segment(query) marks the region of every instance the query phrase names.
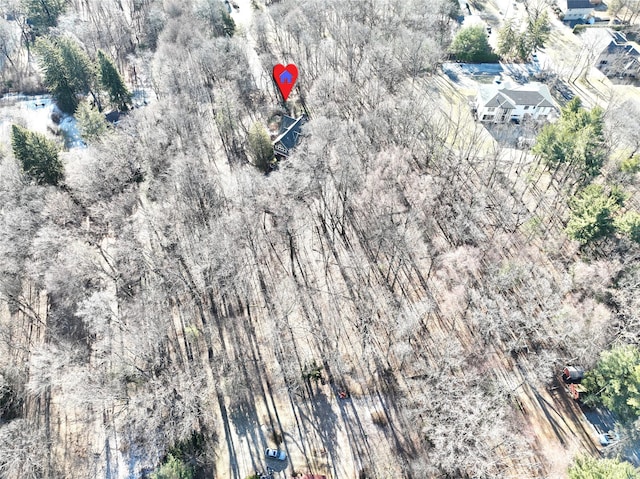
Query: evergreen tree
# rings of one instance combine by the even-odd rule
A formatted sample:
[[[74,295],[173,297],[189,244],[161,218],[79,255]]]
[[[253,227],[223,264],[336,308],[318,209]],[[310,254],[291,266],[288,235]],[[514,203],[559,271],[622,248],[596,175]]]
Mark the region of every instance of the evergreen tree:
[[[258,123],[254,123],[250,129],[248,135],[249,152],[256,166],[262,170],[267,171],[274,157],[273,147],[268,134],[263,126]]]
[[[49,28],[57,25],[58,18],[64,11],[67,5],[67,0],[24,0],[25,13],[27,17],[27,21],[31,26],[35,35],[41,35],[46,34]]]
[[[589,111],[582,108],[580,100],[576,97],[567,104],[562,110],[560,119],[555,123],[546,125],[538,136],[533,152],[541,156],[549,167],[557,168],[564,163],[576,168],[578,179],[583,180],[589,180],[598,175],[607,155],[603,130],[604,126],[603,112],[601,108],[596,107]]]
[[[544,9],[534,17],[529,19],[526,32],[528,47],[529,45],[530,50],[529,54],[544,46],[549,37],[551,29],[549,18],[546,11]]]
[[[28,130],[17,125],[12,125],[11,139],[13,152],[15,156],[20,162],[25,173],[34,179],[39,184],[57,185],[63,179],[63,165],[59,158],[57,145],[52,141],[48,140],[45,136]]]
[[[192,468],[181,460],[170,454],[167,458],[162,466],[155,472],[151,475],[152,479],[191,479],[195,476]]]
[[[36,51],[40,58],[42,67],[44,74],[44,82],[52,93],[60,109],[66,112],[70,112],[75,111],[77,104],[76,96],[65,70],[61,56],[53,43],[48,40],[42,39],[36,43]]]
[[[522,61],[526,61],[531,53],[531,51],[526,32],[523,32],[518,35],[514,44],[513,57],[518,60]]]
[[[90,143],[101,137],[108,130],[108,124],[104,115],[96,109],[92,108],[87,102],[83,102],[78,107],[75,114],[76,120],[83,139],[87,142]]]
[[[120,111],[128,111],[131,101],[131,95],[124,82],[115,65],[112,61],[102,50],[98,50],[98,65],[100,82],[103,88],[108,92],[110,103]]]
[[[618,231],[629,238],[631,240],[640,244],[640,213],[633,211],[628,211],[615,219],[615,226]]]
[[[598,459],[586,456],[587,457],[578,457],[568,471],[569,479],[640,479],[640,472],[630,463],[616,459]]]
[[[513,19],[506,20],[503,25],[498,34],[498,40],[497,51],[500,56],[507,59],[516,59],[522,61],[527,61],[535,50],[543,46],[548,39],[550,32],[550,24],[547,12],[543,11],[529,18],[525,28],[522,32],[516,26]]]
[[[635,174],[640,172],[640,155],[636,154],[632,156],[632,157],[622,161],[620,165],[620,170],[625,173],[631,174]]]
[[[615,232],[614,219],[613,215],[621,207],[620,200],[615,194],[606,194],[603,187],[597,184],[593,184],[586,187],[570,199],[571,216],[566,229],[567,234],[573,239],[585,244],[610,235]]]
[[[491,62],[496,61],[496,56],[493,52],[488,42],[485,27],[475,25],[462,28],[457,34],[451,46],[451,51],[458,60],[465,62]]]
[[[91,91],[92,84],[95,78],[95,71],[92,63],[89,57],[82,49],[79,44],[69,37],[64,36],[56,39],[56,46],[59,50],[63,65],[70,80],[72,86],[76,92],[85,95]]]
[[[586,373],[583,382],[588,391],[587,401],[593,404],[602,404],[616,414],[624,422],[629,423],[635,421],[640,415],[640,351],[636,346],[628,345],[622,345],[601,353],[599,361],[594,369]]]
[[[498,32],[497,53],[504,58],[510,58],[513,56],[514,48],[518,40],[519,35],[515,28],[514,20],[510,18],[503,23],[503,25]]]
[[[53,41],[49,39],[39,39],[35,46],[41,60],[41,65],[44,72],[44,81],[54,96],[59,107],[64,112],[72,114],[76,110],[78,103],[78,96],[90,93],[95,97],[91,88],[95,75],[90,59],[77,43],[70,38],[60,37]]]

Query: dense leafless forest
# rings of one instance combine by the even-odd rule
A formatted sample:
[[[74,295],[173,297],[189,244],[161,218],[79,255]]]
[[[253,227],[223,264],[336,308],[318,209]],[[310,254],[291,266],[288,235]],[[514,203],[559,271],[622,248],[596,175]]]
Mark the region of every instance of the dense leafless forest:
[[[150,99],[84,148],[60,152],[65,177],[55,186],[36,183],[21,169],[8,143],[3,144],[0,173],[0,478],[148,477],[170,458],[179,458],[198,476],[242,479],[263,468],[265,446],[285,448],[289,458],[277,477],[308,472],[343,478],[561,478],[573,453],[594,451],[579,431],[568,437],[551,409],[561,409],[566,401],[553,395],[554,381],[564,363],[594,364],[600,352],[617,340],[637,344],[640,295],[637,243],[619,234],[582,246],[565,235],[572,197],[581,183],[571,164],[548,168],[536,154],[494,141],[455,98],[439,70],[455,30],[455,6],[448,0],[324,0],[238,1],[238,10],[217,0],[69,0],[54,24],[38,36],[71,36],[90,58],[107,51],[130,88],[145,89]],[[0,30],[4,40],[3,82],[14,90],[38,91],[44,88],[22,2],[4,1]],[[625,208],[637,208],[637,174],[620,171],[617,149],[637,150],[639,110],[621,105],[604,112],[608,159],[597,182],[621,185],[627,193]],[[282,113],[308,116],[296,151],[267,174],[256,168],[249,138],[253,124],[266,126]],[[269,75],[275,63],[297,64],[301,75],[288,103],[282,102]]]

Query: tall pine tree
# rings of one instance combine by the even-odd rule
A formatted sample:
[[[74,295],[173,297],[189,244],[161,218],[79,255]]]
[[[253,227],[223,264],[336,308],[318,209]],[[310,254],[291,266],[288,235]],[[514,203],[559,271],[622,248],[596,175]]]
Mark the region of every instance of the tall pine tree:
[[[614,215],[621,207],[621,198],[614,193],[606,192],[602,185],[596,184],[590,184],[569,200],[571,211],[571,216],[566,229],[568,236],[582,244],[586,244],[611,235],[615,232]]]
[[[538,135],[533,152],[541,157],[549,167],[556,170],[563,164],[569,165],[580,182],[587,183],[600,174],[601,168],[608,154],[605,141],[604,128],[604,111],[599,107],[595,107],[590,110],[582,108],[580,99],[576,97],[562,108],[560,119],[556,122],[545,126]]]
[[[96,76],[90,59],[75,41],[67,37],[61,37],[54,40],[41,38],[36,44],[36,50],[40,57],[45,82],[54,96],[59,107],[62,111],[71,114],[76,110],[79,100],[78,96],[90,93],[97,100],[92,90],[92,84]]]
[[[513,19],[509,18],[503,22],[503,24],[498,33],[497,53],[504,58],[511,58],[515,51],[519,36],[519,32],[517,30]]]
[[[113,62],[102,50],[98,50],[98,65],[100,76],[100,82],[103,88],[107,91],[111,105],[121,111],[128,111],[131,101],[131,95]]]
[[[15,156],[20,162],[22,167],[26,174],[32,178],[39,184],[57,185],[63,178],[63,165],[59,158],[57,145],[52,141],[48,140],[45,136],[28,130],[17,125],[12,125],[11,139],[13,152]]]
[[[27,20],[31,26],[35,35],[39,36],[47,33],[48,29],[57,25],[58,17],[65,11],[67,4],[67,0],[23,0]]]
[[[53,43],[48,40],[42,39],[36,43],[36,51],[40,58],[42,67],[44,74],[44,82],[47,86],[55,98],[58,105],[63,111],[69,112],[75,109],[77,102],[74,91],[65,72],[62,59],[57,49]]]

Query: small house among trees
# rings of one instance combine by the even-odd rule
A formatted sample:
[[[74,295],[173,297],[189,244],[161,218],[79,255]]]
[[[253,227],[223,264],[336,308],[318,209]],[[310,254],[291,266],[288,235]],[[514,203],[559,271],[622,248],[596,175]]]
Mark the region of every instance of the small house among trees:
[[[296,119],[288,116],[283,116],[281,122],[279,133],[273,142],[274,153],[278,159],[287,158],[293,149],[297,145],[301,127],[305,123],[307,119],[306,115],[303,115]]]
[[[584,371],[581,367],[571,366],[566,366],[563,370],[562,378],[565,383],[568,384],[568,390],[574,400],[580,400],[582,396],[586,393],[586,389],[580,384],[584,376]]]
[[[564,382],[568,384],[579,384],[584,377],[584,371],[582,368],[574,366],[567,366],[563,369],[563,373],[562,377]]]

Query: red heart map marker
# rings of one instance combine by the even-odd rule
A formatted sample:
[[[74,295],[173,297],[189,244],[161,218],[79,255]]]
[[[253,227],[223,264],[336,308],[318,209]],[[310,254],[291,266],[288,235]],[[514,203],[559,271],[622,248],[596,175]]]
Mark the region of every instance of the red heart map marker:
[[[293,64],[288,64],[286,67],[281,64],[276,64],[273,69],[273,76],[275,81],[279,88],[285,102],[286,101],[298,77],[298,68]]]

